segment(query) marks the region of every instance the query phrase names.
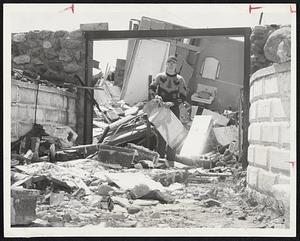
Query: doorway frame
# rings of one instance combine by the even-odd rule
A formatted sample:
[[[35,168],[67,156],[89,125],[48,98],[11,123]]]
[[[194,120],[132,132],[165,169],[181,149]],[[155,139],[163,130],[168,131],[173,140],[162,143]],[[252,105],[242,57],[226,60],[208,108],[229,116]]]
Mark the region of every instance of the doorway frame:
[[[187,38],[212,37],[216,36],[237,37],[244,37],[244,69],[243,92],[243,139],[242,154],[243,152],[242,165],[244,168],[248,165],[247,156],[249,143],[248,142],[249,113],[250,103],[249,96],[250,98],[250,43],[251,27],[244,27],[242,28],[217,28],[197,29],[161,30],[115,30],[111,31],[107,30],[97,31],[83,31],[84,33],[86,50],[85,59],[85,82],[86,86],[91,86],[92,80],[93,56],[93,41],[110,40],[146,39],[177,38]],[[85,96],[84,103],[84,123],[83,138],[84,144],[91,144],[93,137],[93,107],[91,103],[87,101],[87,96]],[[90,92],[93,96],[93,91]]]

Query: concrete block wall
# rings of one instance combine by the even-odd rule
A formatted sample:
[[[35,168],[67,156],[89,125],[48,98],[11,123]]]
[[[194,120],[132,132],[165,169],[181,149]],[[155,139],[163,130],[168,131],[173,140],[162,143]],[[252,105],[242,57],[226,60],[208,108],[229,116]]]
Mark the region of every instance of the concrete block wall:
[[[56,125],[68,125],[76,132],[76,95],[56,88],[39,85],[38,102],[36,116],[36,122],[44,126],[45,128]],[[19,80],[12,79],[11,84],[11,141],[15,141],[21,136],[27,133],[32,127],[35,117],[35,108],[37,89],[37,85],[30,82],[23,82]]]
[[[285,63],[277,64],[259,70],[252,75],[250,79],[250,103],[249,118],[250,124],[248,134],[249,145],[248,152],[248,158],[247,183],[249,188],[276,199],[282,199],[286,204],[286,211],[289,207],[290,173],[291,163],[289,163],[290,159],[290,81],[291,83],[290,61]],[[283,194],[279,197],[275,194],[283,190],[285,190],[285,194]]]

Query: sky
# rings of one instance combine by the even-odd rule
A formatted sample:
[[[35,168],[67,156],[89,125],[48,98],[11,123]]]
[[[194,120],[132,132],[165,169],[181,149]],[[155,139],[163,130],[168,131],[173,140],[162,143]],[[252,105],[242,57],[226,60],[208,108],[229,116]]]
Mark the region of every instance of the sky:
[[[143,16],[149,17],[192,28],[212,28],[245,27],[252,27],[259,24],[260,12],[264,12],[262,24],[291,24],[291,16],[290,7],[294,10],[296,6],[289,4],[252,4],[251,7],[261,7],[263,8],[253,10],[249,14],[249,4],[75,4],[74,13],[69,10],[65,11],[63,10],[71,5],[67,4],[4,4],[4,26],[9,27],[10,31],[14,33],[19,32],[26,32],[32,30],[52,30],[50,31],[63,30],[72,31],[78,29],[81,23],[94,23],[107,22],[109,26],[109,30],[128,30],[130,18],[139,19]],[[126,58],[127,44],[127,40],[121,41],[112,41],[108,42],[98,41],[94,41],[94,59],[100,61],[100,68],[105,70],[107,63],[114,69],[116,58]],[[94,70],[94,74],[98,71]]]

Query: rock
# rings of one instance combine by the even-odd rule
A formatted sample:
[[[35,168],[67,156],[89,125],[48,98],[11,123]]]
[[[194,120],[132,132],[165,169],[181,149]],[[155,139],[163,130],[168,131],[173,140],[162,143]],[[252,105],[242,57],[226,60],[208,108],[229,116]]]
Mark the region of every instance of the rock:
[[[160,218],[160,213],[159,212],[155,212],[151,214],[150,216],[151,220],[153,218]]]
[[[65,48],[69,49],[80,48],[83,42],[79,40],[69,39],[64,39],[61,44],[62,44],[62,47]]]
[[[45,53],[46,58],[49,59],[53,59],[57,57],[59,55],[52,49],[47,49],[47,51]]]
[[[43,44],[43,48],[48,49],[52,47],[52,44],[48,41],[44,41]]]
[[[38,38],[38,35],[39,31],[29,31],[27,35],[27,39],[30,39],[34,40]]]
[[[24,42],[26,41],[26,34],[24,33],[17,33],[19,34],[15,34],[12,36],[12,40],[15,42],[19,42],[17,43]]]
[[[49,37],[50,36],[52,32],[51,31],[43,30],[38,33],[40,39],[44,40],[44,39]]]
[[[142,210],[138,207],[132,206],[128,207],[127,208],[127,212],[130,214],[134,214],[139,212]]]
[[[60,31],[56,31],[54,34],[54,37],[62,37],[69,32],[62,30],[58,30]]]
[[[31,56],[34,57],[40,57],[40,56],[42,52],[42,48],[40,47],[35,48],[31,49]]]
[[[133,205],[138,206],[154,206],[158,204],[160,202],[157,200],[142,200],[138,199],[133,201]]]
[[[244,213],[238,216],[239,221],[240,220],[246,220],[246,218],[247,214]]]
[[[69,33],[69,37],[73,39],[79,39],[83,37],[83,32],[79,30],[74,30],[76,31],[73,31]]]
[[[114,191],[113,187],[110,186],[106,184],[103,184],[99,186],[97,190],[97,194],[103,196],[108,196],[111,192],[115,192]]]
[[[29,63],[30,61],[30,56],[26,55],[21,55],[13,58],[13,62],[14,62],[19,65],[22,64]]]
[[[126,206],[127,208],[130,204],[127,198],[117,197],[119,196],[113,196],[112,199],[114,203],[126,208]]]
[[[75,58],[77,62],[80,62],[81,56],[81,52],[80,51],[76,51],[74,55]]]
[[[232,215],[233,214],[232,210],[228,210],[226,213],[226,215]]]
[[[64,52],[59,53],[59,60],[62,61],[67,62],[71,62],[73,59],[73,57],[69,55],[66,51],[62,51]]]
[[[218,201],[214,199],[208,199],[204,201],[204,205],[207,207],[220,206],[221,206],[221,203]]]
[[[286,26],[272,32],[268,38],[264,47],[264,53],[267,59],[273,62],[280,63],[288,61],[291,59],[291,28],[288,26]]]
[[[132,188],[131,192],[134,196],[135,198],[139,198],[147,194],[148,192],[149,194],[150,189],[147,185],[143,184],[139,184],[139,185],[134,186],[134,188]]]
[[[264,219],[265,215],[260,215],[257,217],[257,221],[262,221]]]
[[[62,49],[61,44],[61,42],[59,38],[58,39],[54,39],[53,43],[52,44],[53,49],[56,51],[60,51]]]
[[[26,45],[30,48],[34,48],[39,46],[39,41],[38,43],[35,39],[34,41],[32,40],[28,40],[26,43]]]
[[[141,163],[136,163],[134,166],[135,169],[143,169],[143,167]]]
[[[93,196],[93,199],[89,202],[92,207],[96,207],[100,208],[100,204],[101,204],[102,197],[98,196]]]
[[[70,214],[69,213],[65,213],[62,218],[63,221],[66,222],[70,222],[72,219]]]
[[[79,211],[81,213],[85,213],[89,212],[89,209],[87,207],[83,206],[82,206]]]
[[[63,66],[61,62],[59,61],[50,61],[49,60],[48,65],[52,70],[59,72],[63,70]]]
[[[44,63],[39,59],[41,58],[36,58],[32,59],[31,63],[35,65],[41,65]]]
[[[71,63],[64,66],[64,71],[68,73],[70,73],[78,71],[80,69],[80,65],[79,67],[78,65],[74,63]]]

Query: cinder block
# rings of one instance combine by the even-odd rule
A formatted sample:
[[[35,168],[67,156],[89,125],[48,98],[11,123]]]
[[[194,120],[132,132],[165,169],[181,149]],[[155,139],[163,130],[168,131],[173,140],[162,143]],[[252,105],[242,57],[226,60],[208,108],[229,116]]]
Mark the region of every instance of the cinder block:
[[[66,109],[67,109],[68,105],[68,97],[67,96],[63,96],[63,108]]]
[[[256,122],[255,121],[257,117],[257,101],[255,102],[253,102],[250,107],[249,114],[249,119],[250,123]]]
[[[253,187],[251,188],[256,188],[257,186],[257,179],[259,171],[259,169],[253,166],[250,166],[250,164],[247,168],[247,182],[248,186]]]
[[[289,163],[290,159],[290,151],[285,149],[281,149],[273,147],[269,149],[269,159],[272,173],[273,172],[280,172],[284,173],[288,175],[290,174],[290,166],[291,164]]]
[[[261,127],[261,141],[262,141],[268,144],[278,144],[279,140],[279,124],[275,123],[264,123]]]
[[[255,166],[263,168],[267,170],[269,169],[268,154],[268,147],[267,147],[260,145],[256,145],[255,148],[255,157],[254,155],[255,162]]]
[[[257,103],[257,119],[260,121],[270,121],[271,119],[271,102],[268,100],[258,100]]]
[[[60,122],[63,124],[67,124],[67,112],[63,111],[61,111],[60,116]]]
[[[259,123],[254,123],[250,124],[251,129],[250,127],[249,131],[250,133],[250,138],[249,140],[250,144],[254,144],[259,142],[261,138],[261,124]]]
[[[272,115],[273,121],[281,121],[288,120],[289,118],[285,112],[283,108],[282,102],[280,98],[272,98],[271,100],[270,98],[272,105]]]
[[[59,94],[51,94],[50,101],[50,105],[53,107],[59,108],[63,108],[64,106],[64,96],[63,96]]]
[[[37,122],[44,122],[45,120],[45,118],[44,109],[43,109],[39,107],[38,106],[36,114],[36,118]]]
[[[272,187],[275,183],[276,179],[278,175],[279,174],[273,174],[272,172],[266,171],[262,169],[260,169],[258,175],[258,190],[267,193],[271,193],[271,189]]]
[[[52,94],[48,92],[44,91],[40,91],[38,97],[38,104],[40,105],[49,106],[50,104]]]
[[[253,167],[255,159],[253,158],[255,158],[254,154],[255,156],[255,145],[249,145],[248,150],[248,159],[247,157],[249,165],[252,165]]]
[[[288,176],[282,175],[278,175],[275,181],[275,184],[290,184],[290,177]]]
[[[71,111],[68,111],[68,120],[67,120],[69,124],[74,124],[75,126],[76,122],[76,116],[75,112]]]
[[[15,85],[11,85],[11,102],[18,102],[18,87]]]
[[[280,125],[280,133],[279,142],[281,146],[285,147],[289,147],[290,145],[290,124],[287,122],[282,122]]]
[[[269,95],[278,94],[279,92],[277,78],[277,76],[273,75],[271,75],[269,76],[264,79],[265,83],[264,90],[265,95]]]
[[[263,93],[263,79],[258,79],[260,80],[256,80],[253,84],[253,99],[256,99],[262,97]]]
[[[32,89],[23,88],[19,88],[19,102],[21,103],[28,104],[32,104],[36,102],[36,92],[37,94],[36,90]]]

